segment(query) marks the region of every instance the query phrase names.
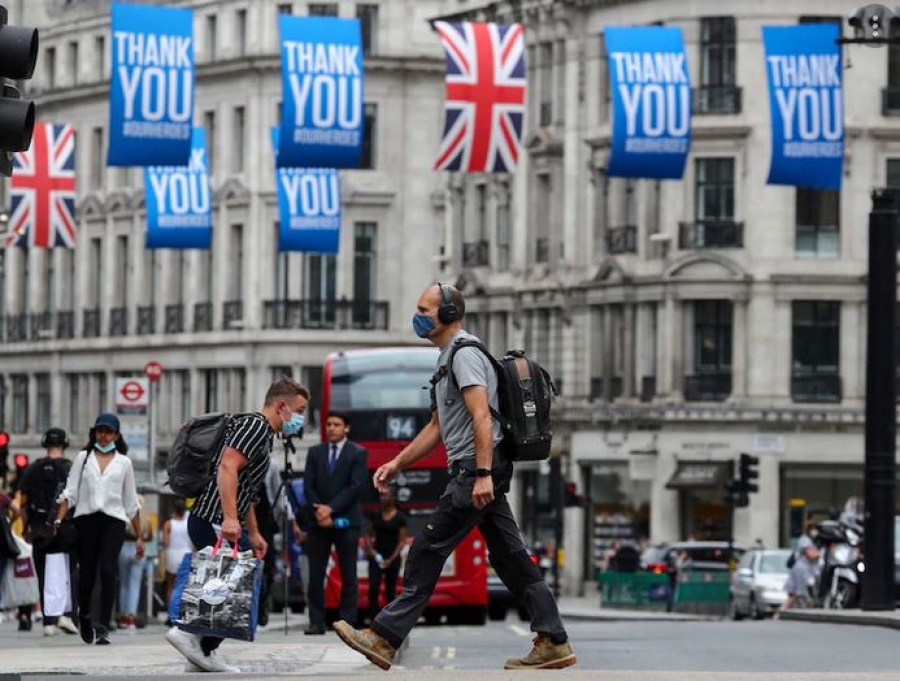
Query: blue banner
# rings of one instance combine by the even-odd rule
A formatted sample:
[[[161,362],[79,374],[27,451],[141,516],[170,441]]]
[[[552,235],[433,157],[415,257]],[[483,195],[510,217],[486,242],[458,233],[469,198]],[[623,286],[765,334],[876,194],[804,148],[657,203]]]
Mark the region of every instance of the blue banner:
[[[278,190],[279,220],[279,251],[297,251],[336,254],[339,249],[341,214],[340,175],[336,169],[277,168],[279,133],[279,128],[272,128],[271,134],[276,160],[276,179]]]
[[[205,129],[196,127],[193,131],[192,146],[189,165],[180,167],[147,167],[144,172],[146,203],[147,227],[146,248],[209,249],[212,241],[212,220],[211,199]]]
[[[772,153],[768,183],[823,189],[840,189],[842,176],[844,129],[841,53],[836,40],[839,36],[839,27],[834,23],[762,28],[769,86],[772,138]]]
[[[603,31],[609,60],[610,86],[613,119],[611,151],[606,175],[620,177],[668,179],[682,178],[691,140],[691,88],[681,28],[669,27],[633,27],[629,28],[608,28]]]
[[[110,121],[107,166],[146,166],[155,165],[182,166],[188,164],[191,151],[195,70],[192,31],[193,10],[140,5],[114,4],[112,8],[112,76],[110,90]]]
[[[283,100],[278,167],[307,168],[355,168],[359,166],[364,126],[363,78],[364,72],[359,21],[325,17],[298,17],[279,15],[283,85]]]

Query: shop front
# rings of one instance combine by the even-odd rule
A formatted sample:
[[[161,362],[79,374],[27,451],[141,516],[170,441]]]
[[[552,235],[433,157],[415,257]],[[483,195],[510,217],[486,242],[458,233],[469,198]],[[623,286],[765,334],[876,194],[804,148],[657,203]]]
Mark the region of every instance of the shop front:
[[[692,540],[727,540],[731,531],[729,510],[725,500],[725,483],[732,477],[733,465],[732,461],[689,461],[679,460],[673,474],[666,484],[666,489],[678,491],[679,534],[681,539]]]

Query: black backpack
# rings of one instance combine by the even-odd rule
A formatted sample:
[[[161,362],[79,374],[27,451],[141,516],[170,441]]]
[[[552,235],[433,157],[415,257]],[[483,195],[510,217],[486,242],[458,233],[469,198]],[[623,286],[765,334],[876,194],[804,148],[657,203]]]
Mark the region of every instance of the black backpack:
[[[498,378],[498,398],[499,410],[491,409],[492,416],[500,423],[503,435],[502,448],[507,457],[514,461],[534,461],[549,459],[552,440],[550,421],[551,402],[552,396],[558,393],[548,373],[535,361],[527,357],[523,350],[509,350],[502,358],[496,359],[483,344],[477,341],[463,339],[454,343],[447,361],[432,378],[432,403],[435,408],[434,386],[449,372],[454,388],[459,389],[456,375],[449,370],[457,352],[464,347],[475,347],[486,356],[494,367]]]
[[[214,458],[223,445],[227,430],[236,416],[229,413],[217,412],[202,415],[192,418],[183,423],[168,454],[166,468],[168,476],[167,484],[173,492],[187,498],[197,497],[202,493],[214,476],[212,466]]]
[[[33,471],[26,473],[24,492],[28,495],[28,508],[30,515],[43,518],[54,516],[58,506],[57,500],[65,487],[71,463],[64,458],[54,459],[45,457],[33,463]]]

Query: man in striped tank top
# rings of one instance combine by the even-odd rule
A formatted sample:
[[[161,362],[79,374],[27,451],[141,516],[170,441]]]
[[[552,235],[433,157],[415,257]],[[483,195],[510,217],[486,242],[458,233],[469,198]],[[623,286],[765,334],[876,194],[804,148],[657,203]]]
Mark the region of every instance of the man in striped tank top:
[[[188,530],[192,543],[198,550],[215,544],[220,536],[233,545],[237,543],[242,551],[252,548],[264,554],[268,547],[258,528],[255,509],[269,465],[269,458],[275,434],[295,435],[302,429],[309,396],[307,388],[291,378],[282,378],[269,386],[261,412],[237,416],[229,425],[221,448],[213,459],[214,478],[194,502],[188,521]],[[167,641],[188,659],[190,671],[227,672],[236,673],[240,671],[217,656],[217,649],[223,639],[214,637],[199,637],[173,627],[166,635]]]

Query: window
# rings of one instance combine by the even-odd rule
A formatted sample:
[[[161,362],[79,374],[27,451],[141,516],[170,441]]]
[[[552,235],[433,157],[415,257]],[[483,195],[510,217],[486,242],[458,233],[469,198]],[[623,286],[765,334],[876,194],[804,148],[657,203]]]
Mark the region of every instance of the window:
[[[229,293],[229,300],[236,301],[242,300],[243,282],[244,249],[243,234],[243,225],[237,224],[231,226],[231,241],[230,246],[231,270],[227,280],[230,286]]]
[[[734,17],[707,17],[701,19],[701,41],[700,86],[697,99],[697,110],[701,113],[737,113],[741,109],[735,86],[736,78],[736,30]]]
[[[56,87],[56,51],[55,47],[47,47],[44,51],[45,56],[44,59],[46,78],[46,85],[47,89],[52,89]]]
[[[79,44],[75,41],[71,41],[68,46],[68,58],[71,71],[71,84],[74,85],[78,84],[79,78]]]
[[[31,308],[31,253],[27,251],[23,253],[20,285],[19,308],[19,312],[24,313],[29,312]]]
[[[212,60],[216,59],[217,55],[217,16],[213,14],[206,17],[206,53],[207,59]]]
[[[883,113],[888,114],[895,114],[900,113],[900,44],[894,43],[890,43],[887,48],[888,73],[887,74],[887,86],[884,91],[883,98]],[[897,19],[891,20],[891,33],[895,35],[900,23]]]
[[[56,253],[53,249],[46,252],[46,263],[43,311],[53,313],[56,311],[56,299],[55,295],[56,283],[56,274],[55,259]]]
[[[321,399],[323,380],[323,369],[321,365],[318,366],[303,366],[301,369],[301,382],[307,387],[310,392],[310,399],[306,414],[309,429],[313,429],[318,428],[320,420],[321,410]]]
[[[110,410],[110,406],[108,402],[107,381],[107,375],[103,372],[99,372],[93,375],[97,389],[97,403],[96,408],[98,413],[105,412]]]
[[[307,254],[306,268],[307,278],[306,286],[308,302],[308,315],[310,323],[329,324],[334,323],[335,315],[334,303],[336,296],[336,267],[337,263],[335,255],[317,254]]]
[[[74,310],[75,298],[75,284],[76,280],[75,271],[75,258],[74,249],[61,249],[63,285],[61,291],[60,307],[64,310],[69,311]]]
[[[798,188],[796,194],[796,257],[837,257],[839,250],[839,229],[840,195],[839,191]]]
[[[353,298],[353,311],[352,316],[354,324],[367,324],[373,321],[376,279],[377,226],[373,223],[364,222],[354,224]]]
[[[277,365],[271,367],[271,380],[274,382],[286,377],[291,379],[293,376],[293,368],[288,365]]]
[[[180,420],[185,420],[191,416],[193,411],[191,407],[191,389],[190,372],[186,370],[180,370],[176,372],[180,389],[180,412],[179,416]]]
[[[552,124],[553,108],[553,51],[551,43],[543,43],[539,49],[539,86],[540,100],[539,125],[545,127]]]
[[[694,368],[696,373],[730,373],[732,358],[732,302],[723,300],[694,301]]]
[[[26,433],[28,430],[29,416],[29,377],[25,374],[15,374],[11,376],[12,386],[12,431],[15,433]]]
[[[839,402],[841,398],[840,357],[840,303],[833,301],[793,301],[792,306],[792,360],[791,393],[795,402]]]
[[[96,72],[100,80],[105,80],[107,77],[106,54],[106,37],[102,35],[100,36],[96,36],[94,40],[94,59]]]
[[[359,169],[376,169],[376,143],[377,121],[377,104],[366,103],[364,110],[365,119],[364,122],[363,141]]]
[[[117,307],[124,307],[128,305],[128,291],[130,263],[129,250],[129,240],[128,236],[122,235],[116,239],[116,260],[117,264],[116,269],[116,286],[114,294]]]
[[[207,149],[209,172],[211,176],[215,174],[215,160],[217,156],[216,151],[217,146],[216,129],[216,113],[213,109],[205,112],[203,117],[207,140]]]
[[[510,215],[510,204],[509,189],[508,185],[502,184],[498,192],[498,198],[496,220],[497,236],[496,240],[497,256],[497,266],[500,271],[505,271],[509,269],[510,265],[511,232]]]
[[[80,409],[81,405],[80,398],[80,376],[77,374],[68,374],[67,377],[69,400],[68,428],[72,431],[78,430],[80,425]]]
[[[103,175],[105,163],[103,144],[104,142],[104,131],[103,127],[96,127],[92,129],[91,138],[91,165],[90,169],[91,187],[94,189],[101,189],[103,184]]]
[[[239,56],[244,56],[247,52],[247,9],[237,9],[235,16],[235,35],[237,47],[237,52]]]
[[[896,188],[900,188],[900,158],[887,159],[886,184],[887,187]]]
[[[241,106],[234,109],[233,131],[235,139],[234,141],[232,165],[233,172],[238,173],[244,172],[245,158],[246,128],[246,112],[245,107]]]
[[[487,234],[487,187],[484,183],[476,186],[476,200],[477,220],[478,240],[486,240]]]
[[[734,160],[730,158],[702,158],[696,160],[696,186],[695,209],[697,222],[715,222],[732,221],[734,214]]]
[[[335,3],[312,3],[309,5],[308,12],[309,16],[336,17],[338,16],[338,5]]]
[[[369,56],[377,53],[378,46],[377,42],[378,34],[378,6],[371,4],[360,4],[356,6],[356,17],[360,22],[363,52],[364,56]]]
[[[204,412],[213,412],[218,410],[218,373],[216,369],[201,370],[203,383],[204,395]]]
[[[550,247],[549,241],[552,192],[551,178],[549,174],[542,174],[537,176],[537,205],[535,229],[535,253],[534,260],[538,263],[544,263],[549,261],[550,257],[549,251]]]
[[[90,261],[91,271],[94,275],[92,278],[92,299],[90,303],[92,307],[99,308],[102,300],[102,284],[103,280],[102,255],[102,238],[95,238],[91,240]]]
[[[145,249],[145,260],[144,264],[145,268],[144,277],[145,284],[144,297],[148,305],[153,306],[156,302],[156,293],[158,277],[157,276],[157,271],[159,264],[158,251],[155,249]]]
[[[274,285],[275,299],[285,301],[289,299],[290,263],[289,256],[289,252],[281,252],[277,249],[280,237],[280,224],[276,221],[274,225],[275,237],[275,252]]]
[[[35,432],[43,432],[50,428],[51,416],[51,406],[50,375],[46,373],[35,374],[36,392]]]
[[[277,14],[292,15],[293,11],[292,3],[279,3],[277,6]]]

